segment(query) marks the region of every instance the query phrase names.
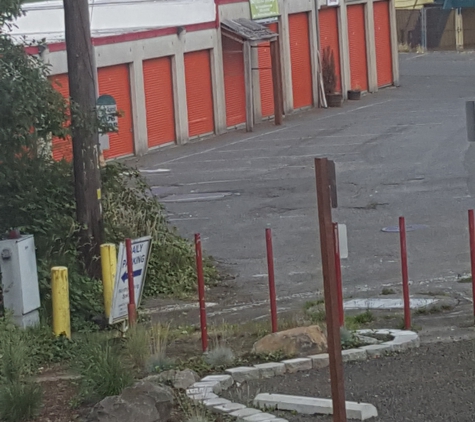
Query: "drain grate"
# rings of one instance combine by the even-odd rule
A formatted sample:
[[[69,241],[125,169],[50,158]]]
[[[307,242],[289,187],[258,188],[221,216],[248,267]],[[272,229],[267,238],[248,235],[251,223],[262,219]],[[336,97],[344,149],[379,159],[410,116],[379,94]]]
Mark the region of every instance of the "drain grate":
[[[427,225],[419,224],[413,224],[411,225],[407,225],[406,228],[406,232],[409,232],[424,229],[428,227]],[[389,226],[381,229],[382,232],[391,233],[399,233],[399,226]]]

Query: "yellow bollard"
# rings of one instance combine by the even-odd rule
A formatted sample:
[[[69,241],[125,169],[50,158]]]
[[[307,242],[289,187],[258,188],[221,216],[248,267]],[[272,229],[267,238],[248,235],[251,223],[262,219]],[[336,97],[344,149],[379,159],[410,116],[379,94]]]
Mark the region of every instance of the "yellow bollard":
[[[113,244],[102,244],[101,247],[101,259],[102,273],[103,289],[104,301],[105,315],[109,319],[111,310],[113,297],[113,293],[116,274],[117,264],[117,259],[116,246]]]
[[[69,301],[69,293],[68,270],[66,267],[53,267],[51,270],[51,278],[53,317],[53,331],[56,336],[64,335],[71,340],[70,308]]]

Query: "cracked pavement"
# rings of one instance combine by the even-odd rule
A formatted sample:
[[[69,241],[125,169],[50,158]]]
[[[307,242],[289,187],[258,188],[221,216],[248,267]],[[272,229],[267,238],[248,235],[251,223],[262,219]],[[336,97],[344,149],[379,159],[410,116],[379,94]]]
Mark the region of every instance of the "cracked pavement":
[[[427,226],[408,233],[409,275],[412,281],[411,294],[440,289],[465,297],[470,295],[470,284],[457,283],[458,276],[470,270],[467,223],[467,209],[475,207],[475,146],[467,143],[465,124],[465,101],[474,98],[475,54],[446,52],[421,55],[400,54],[401,87],[384,89],[365,96],[359,101],[347,102],[341,109],[311,110],[285,117],[284,126],[276,127],[270,122],[257,125],[253,133],[238,131],[181,146],[159,150],[127,162],[141,168],[157,194],[164,201],[170,220],[190,240],[195,232],[201,232],[204,248],[232,278],[233,303],[264,300],[268,296],[264,229],[270,226],[273,231],[277,292],[280,297],[288,297],[288,306],[306,299],[322,288],[313,157],[327,157],[336,161],[339,208],[334,211],[334,220],[348,225],[349,259],[342,261],[345,297],[377,295],[385,285],[400,291],[399,235],[381,231],[384,227],[396,226],[400,215],[406,216],[406,223]]]

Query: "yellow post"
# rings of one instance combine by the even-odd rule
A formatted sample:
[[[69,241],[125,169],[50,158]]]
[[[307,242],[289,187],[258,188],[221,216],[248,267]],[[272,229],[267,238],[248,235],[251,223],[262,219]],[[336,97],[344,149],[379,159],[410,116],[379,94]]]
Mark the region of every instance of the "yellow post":
[[[108,319],[111,311],[112,303],[114,286],[116,274],[117,263],[117,259],[116,246],[113,244],[102,244],[101,247],[101,256],[102,274],[103,288],[104,302],[105,314]]]
[[[70,308],[69,301],[69,293],[68,270],[66,267],[53,267],[51,271],[52,280],[51,284],[52,290],[53,324],[53,331],[56,336],[64,335],[71,340]]]

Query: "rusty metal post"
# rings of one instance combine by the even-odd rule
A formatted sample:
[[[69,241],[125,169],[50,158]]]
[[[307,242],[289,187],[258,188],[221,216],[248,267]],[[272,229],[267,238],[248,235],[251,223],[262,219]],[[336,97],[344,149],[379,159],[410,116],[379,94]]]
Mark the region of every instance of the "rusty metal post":
[[[472,288],[473,308],[474,306],[473,313],[475,318],[475,224],[474,209],[468,210],[469,230],[470,256],[471,266]]]
[[[278,331],[277,309],[276,298],[275,280],[274,263],[273,251],[272,240],[272,232],[270,228],[266,228],[265,232],[266,234],[266,244],[267,256],[268,272],[269,292],[270,298],[271,320],[272,334]]]
[[[338,296],[336,274],[334,233],[331,211],[331,205],[336,206],[336,183],[333,179],[334,163],[325,158],[316,158],[315,167],[319,224],[323,279],[328,341],[328,347],[330,370],[331,388],[333,407],[333,422],[347,422],[343,370],[341,350],[340,328],[338,310]]]
[[[399,221],[400,242],[401,258],[402,280],[403,289],[404,311],[404,326],[406,330],[411,330],[411,320],[410,297],[409,287],[408,264],[407,254],[406,235],[406,231],[405,218],[400,216]]]
[[[126,240],[126,251],[127,263],[128,285],[129,297],[128,312],[129,326],[135,326],[137,318],[137,313],[135,299],[135,291],[133,270],[132,249],[132,241],[129,237]]]
[[[201,335],[202,349],[205,353],[208,349],[207,319],[205,300],[205,285],[203,269],[202,249],[201,242],[201,238],[200,234],[195,234],[195,243],[196,263],[197,277],[198,289],[199,303],[200,319]]]

